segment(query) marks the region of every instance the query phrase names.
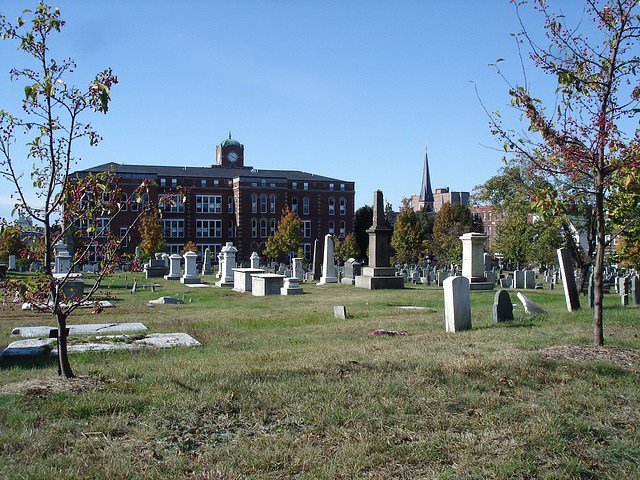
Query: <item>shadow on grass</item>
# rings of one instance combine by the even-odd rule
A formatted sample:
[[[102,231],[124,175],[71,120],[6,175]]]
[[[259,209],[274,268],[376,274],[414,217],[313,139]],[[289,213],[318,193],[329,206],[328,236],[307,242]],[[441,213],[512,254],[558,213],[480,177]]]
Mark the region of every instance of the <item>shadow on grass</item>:
[[[21,356],[0,357],[0,370],[17,369],[29,370],[32,369],[42,369],[46,368],[57,367],[57,359],[48,352],[37,355]]]

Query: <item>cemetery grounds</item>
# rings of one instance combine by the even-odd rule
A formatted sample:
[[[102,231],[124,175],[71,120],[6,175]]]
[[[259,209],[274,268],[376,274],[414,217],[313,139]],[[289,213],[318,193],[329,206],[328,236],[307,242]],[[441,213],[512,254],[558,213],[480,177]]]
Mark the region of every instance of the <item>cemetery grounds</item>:
[[[620,297],[613,293],[605,296],[605,348],[592,348],[592,313],[581,296],[582,311],[568,314],[562,289],[526,290],[525,294],[549,313],[538,316],[526,315],[511,289],[515,320],[494,325],[491,312],[495,292],[471,292],[473,330],[446,334],[442,287],[406,284],[404,290],[365,290],[342,284],[303,284],[304,295],[257,297],[220,288],[190,288],[179,283],[136,275],[138,290],[103,288],[100,296],[116,305],[95,316],[89,309],[75,312],[69,324],[143,322],[150,333],[185,332],[202,343],[201,347],[70,354],[71,364],[78,378],[71,381],[58,380],[56,362],[47,356],[15,362],[3,361],[0,371],[0,476],[4,478],[75,479],[378,478],[496,478],[640,478],[640,308],[620,306]],[[1,314],[0,345],[16,340],[10,329],[20,326],[54,325],[51,316],[4,307]],[[184,299],[185,304],[147,306],[147,302],[164,295]],[[347,320],[334,319],[334,305],[346,305]],[[107,279],[104,286],[125,284],[124,274]],[[160,285],[155,292],[140,286],[153,280]],[[370,335],[377,329],[409,333]],[[129,273],[125,281],[130,287],[135,276]],[[201,277],[206,282],[213,284],[216,277]]]

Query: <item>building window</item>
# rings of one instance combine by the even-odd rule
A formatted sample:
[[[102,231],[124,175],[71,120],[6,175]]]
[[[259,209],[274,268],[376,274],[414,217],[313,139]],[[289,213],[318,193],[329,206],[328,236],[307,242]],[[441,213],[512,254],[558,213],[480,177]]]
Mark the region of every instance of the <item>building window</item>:
[[[271,195],[270,198],[270,204],[269,209],[270,213],[276,213],[276,197],[275,195]]]
[[[207,182],[206,179],[201,179],[201,187],[205,188],[207,186]]]
[[[332,235],[336,234],[335,233],[335,228],[334,223],[333,221],[329,221],[329,229],[328,233]]]
[[[233,214],[234,212],[234,198],[231,194],[228,198],[228,214]]]
[[[222,196],[218,195],[196,195],[196,213],[213,213],[218,214],[222,213]]]
[[[340,190],[343,191],[345,190],[345,184],[343,183],[341,184],[340,185]]]
[[[158,202],[162,209],[163,207],[165,212],[172,213],[184,213],[184,204],[180,195],[176,194],[170,194],[172,195],[164,194],[160,194]],[[143,204],[144,202],[144,194],[143,196]]]
[[[339,237],[343,239],[345,238],[346,234],[346,223],[343,221],[341,221],[340,224],[340,228]]]
[[[332,190],[334,190],[334,184],[332,183],[329,184],[329,189]]]
[[[228,220],[228,237],[230,238],[234,238],[235,236],[235,224],[233,220]]]
[[[306,238],[311,238],[311,221],[309,220],[303,220],[302,223],[303,237]]]
[[[251,199],[251,205],[252,213],[257,213],[257,196],[256,194],[252,194]]]
[[[127,194],[123,192],[122,195],[122,197],[120,201],[120,207],[121,211],[127,211],[128,207],[127,205],[128,199],[128,198]]]
[[[179,238],[184,237],[184,220],[169,220],[165,219],[163,222],[163,226],[164,236],[168,238]]]
[[[346,202],[345,198],[340,198],[339,203],[340,215],[345,215],[346,213]]]
[[[309,243],[303,243],[302,246],[305,258],[309,261],[311,261],[312,260],[311,255],[311,244]]]
[[[172,187],[176,187],[177,185],[177,180],[176,178],[172,178],[171,185],[172,183]]]
[[[184,245],[182,244],[167,244],[167,248],[169,255],[177,254],[180,255],[181,251],[184,247]]]
[[[293,197],[291,200],[291,204],[292,212],[296,214],[298,213],[298,201],[296,197]]]
[[[260,220],[260,237],[262,238],[266,238],[267,236],[267,227],[268,223],[267,219],[264,219],[264,218]]]
[[[273,217],[270,221],[270,229],[269,236],[271,237],[275,236],[277,225],[276,219],[273,219]]]
[[[120,232],[121,246],[123,247],[127,247],[128,240],[127,236],[127,232],[128,228],[126,227],[120,227]]]
[[[110,218],[97,218],[95,222],[95,236],[99,238],[103,238],[108,236],[109,232],[109,228]]]
[[[254,218],[254,219],[251,220],[252,239],[253,238],[257,238],[258,236],[258,220]]]
[[[308,197],[304,197],[303,200],[303,214],[305,215],[309,215],[309,199]]]
[[[202,238],[211,237],[218,238],[222,237],[222,220],[200,220],[196,219],[196,238]]]
[[[267,195],[263,194],[260,197],[260,213],[267,213]]]
[[[143,209],[144,209],[148,208],[149,204],[149,195],[148,193],[144,193],[142,196],[142,205]]]
[[[130,209],[132,212],[136,212],[139,210],[139,206],[137,200],[139,198],[135,197],[131,197],[131,202]]]
[[[161,178],[160,181],[160,185],[161,187],[165,187],[166,185],[166,180],[165,178]]]
[[[330,198],[329,201],[329,215],[334,215],[335,213],[335,200],[332,198]]]
[[[261,179],[261,185],[262,187],[266,187],[267,182],[266,179]]]
[[[304,182],[303,187],[304,190],[308,190],[309,185],[308,182]]]
[[[213,181],[214,187],[218,187],[219,185],[219,181],[220,180],[216,179]]]
[[[292,189],[297,189],[297,182],[292,182]]]

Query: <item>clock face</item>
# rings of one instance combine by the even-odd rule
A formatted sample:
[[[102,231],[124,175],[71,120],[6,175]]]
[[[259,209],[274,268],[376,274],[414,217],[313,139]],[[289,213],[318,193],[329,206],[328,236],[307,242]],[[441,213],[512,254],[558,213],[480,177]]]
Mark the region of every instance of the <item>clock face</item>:
[[[234,163],[237,161],[238,157],[237,153],[235,152],[230,152],[227,157],[230,162]]]

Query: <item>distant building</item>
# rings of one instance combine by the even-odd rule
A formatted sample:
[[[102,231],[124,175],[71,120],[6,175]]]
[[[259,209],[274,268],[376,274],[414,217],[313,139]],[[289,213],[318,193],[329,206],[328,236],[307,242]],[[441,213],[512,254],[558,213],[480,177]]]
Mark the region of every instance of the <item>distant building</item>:
[[[213,255],[217,255],[226,242],[232,242],[238,250],[238,261],[248,260],[253,251],[262,255],[266,240],[274,235],[283,210],[287,207],[301,218],[303,234],[302,245],[306,258],[311,260],[313,242],[329,234],[342,238],[353,231],[355,192],[355,183],[300,171],[260,169],[245,165],[244,146],[229,136],[216,149],[216,164],[205,167],[192,167],[153,165],[134,165],[110,163],[76,172],[80,176],[90,173],[109,171],[112,166],[119,178],[119,186],[130,196],[145,178],[155,182],[143,196],[142,202],[156,202],[179,185],[189,190],[184,197],[176,195],[176,203],[165,207],[162,217],[167,253],[179,253],[190,240],[197,245],[199,255],[208,247]],[[111,234],[122,237],[138,214],[138,204],[132,204],[129,211],[119,214],[110,225]],[[136,231],[126,242],[123,249],[125,253],[133,253],[142,240]],[[97,220],[108,226],[108,218]],[[99,261],[95,256],[90,261]]]
[[[415,211],[419,211],[423,210],[432,213],[437,213],[445,202],[452,204],[461,204],[465,206],[468,204],[469,192],[450,192],[448,187],[436,189],[435,195],[432,191],[427,152],[427,148],[425,145],[425,153],[421,189],[419,194],[410,196],[410,202],[411,208]]]
[[[487,249],[495,245],[495,241],[497,236],[499,226],[504,218],[504,214],[502,213],[493,206],[475,206],[471,207],[468,207],[473,216],[476,223],[483,226],[483,233],[487,236],[487,240],[484,242]]]

